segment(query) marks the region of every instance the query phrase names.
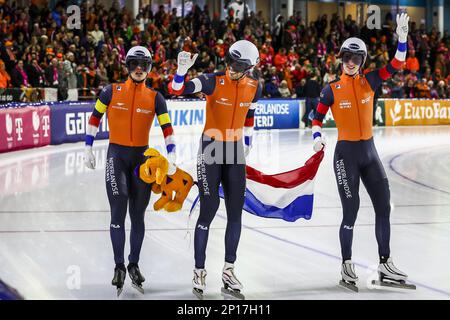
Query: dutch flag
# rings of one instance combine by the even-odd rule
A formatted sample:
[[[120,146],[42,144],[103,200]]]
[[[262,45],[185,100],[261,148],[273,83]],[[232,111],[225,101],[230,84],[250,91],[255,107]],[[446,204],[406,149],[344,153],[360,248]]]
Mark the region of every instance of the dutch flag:
[[[303,166],[293,170],[273,175],[267,175],[249,166],[246,166],[246,175],[247,177],[244,210],[250,213],[261,217],[282,219],[289,222],[293,222],[301,218],[309,220],[311,217],[313,209],[314,189],[314,180],[320,164],[324,156],[324,151],[316,152],[311,158],[309,158]],[[191,213],[197,203],[199,198],[197,197],[192,206]],[[220,197],[224,197],[222,188],[220,186]]]

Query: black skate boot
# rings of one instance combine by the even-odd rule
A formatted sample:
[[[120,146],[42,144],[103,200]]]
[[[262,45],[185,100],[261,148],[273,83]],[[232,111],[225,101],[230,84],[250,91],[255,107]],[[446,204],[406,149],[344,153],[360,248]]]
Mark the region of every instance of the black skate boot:
[[[130,279],[132,280],[132,286],[141,293],[144,294],[144,290],[141,283],[145,282],[145,279],[140,272],[139,267],[137,263],[129,263],[128,267],[127,267]]]
[[[123,290],[124,283],[126,276],[126,270],[124,265],[122,264],[120,265],[116,265],[115,269],[114,270],[114,276],[112,280],[112,285],[117,287],[117,297],[119,297]]]

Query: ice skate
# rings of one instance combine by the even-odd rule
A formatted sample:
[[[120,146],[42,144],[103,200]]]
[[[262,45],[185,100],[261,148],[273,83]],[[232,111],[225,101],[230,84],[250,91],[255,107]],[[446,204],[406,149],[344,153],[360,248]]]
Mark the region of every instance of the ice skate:
[[[126,275],[126,271],[125,267],[116,266],[114,270],[114,276],[112,280],[112,285],[117,287],[117,297],[119,297],[123,290],[124,283]]]
[[[409,289],[416,290],[416,285],[406,283],[407,277],[408,277],[405,273],[398,269],[394,265],[391,257],[384,263],[380,263],[378,268],[379,280],[373,280],[371,284],[383,287],[388,287],[404,289]]]
[[[203,294],[206,287],[206,283],[205,280],[207,273],[205,269],[196,269],[198,268],[194,269],[194,276],[192,281],[193,287],[192,293],[193,291],[193,293],[198,299],[203,300],[204,297]]]
[[[145,282],[145,279],[140,272],[139,267],[136,263],[130,263],[127,268],[128,268],[128,272],[131,280],[132,280],[132,287],[134,288],[142,294],[144,294],[144,290],[141,283]]]
[[[234,265],[229,263],[225,263],[223,270],[222,277],[222,281],[224,285],[221,289],[222,294],[225,298],[229,298],[243,300],[245,299],[245,296],[240,292],[243,287],[239,280],[237,278],[234,273]]]
[[[346,288],[355,292],[358,292],[357,281],[358,283],[358,278],[356,274],[355,269],[354,263],[350,260],[346,260],[342,265],[341,274],[342,278],[339,283],[342,286]]]

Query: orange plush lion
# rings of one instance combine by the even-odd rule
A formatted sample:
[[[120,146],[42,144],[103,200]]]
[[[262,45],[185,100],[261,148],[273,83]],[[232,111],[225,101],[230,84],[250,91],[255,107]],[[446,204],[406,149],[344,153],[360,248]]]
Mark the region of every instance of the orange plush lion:
[[[152,191],[156,194],[162,194],[160,198],[154,204],[154,210],[157,211],[164,209],[168,212],[175,212],[180,210],[190,190],[194,183],[193,178],[188,173],[178,167],[173,175],[168,174],[170,165],[165,157],[160,154],[157,150],[150,148],[143,154],[149,158],[136,171],[141,180],[152,185]]]

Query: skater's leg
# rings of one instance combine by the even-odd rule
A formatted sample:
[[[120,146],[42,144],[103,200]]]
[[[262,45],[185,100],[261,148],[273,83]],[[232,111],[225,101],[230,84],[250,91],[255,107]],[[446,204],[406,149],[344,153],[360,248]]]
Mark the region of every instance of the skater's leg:
[[[204,269],[205,265],[206,253],[210,225],[218,209],[220,203],[219,192],[219,187],[221,179],[221,167],[224,165],[213,161],[216,156],[214,152],[210,153],[208,148],[205,148],[209,145],[207,142],[201,141],[203,144],[198,155],[197,164],[198,181],[200,205],[200,213],[196,225],[194,237],[194,245],[195,267],[198,269]]]
[[[352,250],[353,230],[360,204],[359,191],[359,183],[360,175],[357,160],[355,154],[356,146],[353,142],[339,141],[336,146],[334,158],[334,169],[339,193],[343,210],[343,217],[340,228],[339,235],[341,246],[342,261],[350,260],[352,255]]]
[[[131,183],[129,211],[131,223],[130,242],[130,254],[128,258],[130,263],[138,263],[141,249],[145,233],[145,221],[144,223],[145,212],[149,203],[151,192],[151,186],[141,180],[133,174],[130,179]],[[141,164],[144,160],[142,158],[142,162],[136,162]]]
[[[386,179],[375,181],[368,181],[363,178],[364,183],[372,201],[375,211],[375,230],[378,247],[378,251],[381,263],[386,262],[390,255],[390,193],[388,180]]]
[[[366,189],[371,199],[375,213],[375,231],[378,244],[378,250],[380,259],[380,263],[386,262],[390,255],[390,202],[390,192],[387,177],[372,140],[366,143],[366,154],[370,155],[370,160],[362,169],[361,174],[361,178]]]
[[[125,220],[127,208],[129,185],[129,180],[125,164],[121,158],[120,146],[115,145],[110,145],[108,149],[105,174],[106,188],[111,211],[110,234],[112,244],[114,253],[114,258],[116,265],[124,265],[125,230]]]
[[[243,287],[241,283],[237,278],[234,272],[234,263],[236,259],[236,252],[238,247],[241,231],[241,224],[242,212],[245,196],[246,178],[245,159],[243,156],[243,146],[242,141],[232,142],[233,155],[234,160],[224,166],[222,170],[222,184],[224,191],[224,195],[227,214],[227,224],[225,236],[225,262],[222,275],[222,280],[225,287],[221,289],[224,294],[232,296],[233,298],[244,299],[244,296],[239,292]]]
[[[246,178],[245,164],[226,164],[222,171],[222,186],[223,186],[225,202],[227,214],[227,225],[225,235],[225,262],[232,264],[236,261],[236,252],[238,247],[242,225],[241,227],[242,208],[243,210],[245,192]]]

